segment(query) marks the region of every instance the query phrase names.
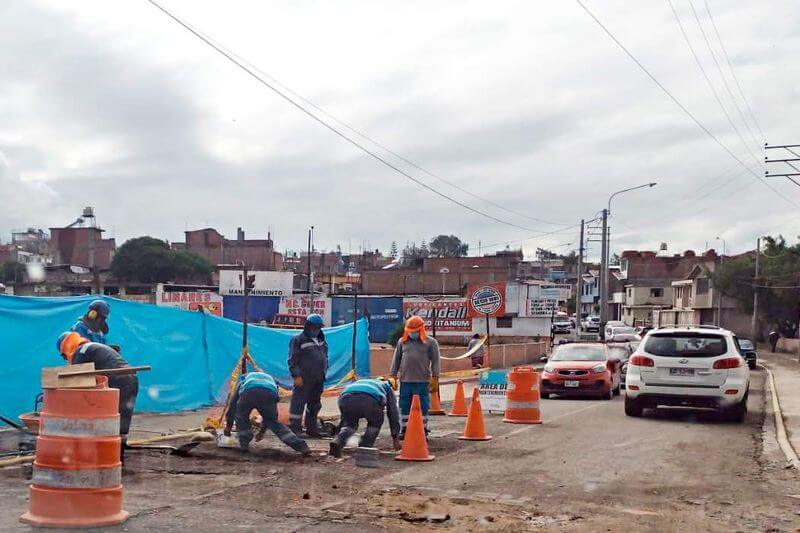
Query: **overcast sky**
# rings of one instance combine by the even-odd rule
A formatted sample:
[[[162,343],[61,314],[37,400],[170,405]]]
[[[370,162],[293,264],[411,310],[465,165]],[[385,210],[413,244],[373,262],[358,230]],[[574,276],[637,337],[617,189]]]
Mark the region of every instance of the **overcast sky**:
[[[618,196],[612,206],[612,249],[655,249],[665,240],[672,252],[721,246],[716,236],[726,239],[728,252],[744,251],[762,233],[800,234],[800,188],[777,178],[768,180],[778,194],[747,172],[671,102],[574,1],[548,2],[232,2],[162,0],[162,5],[317,106],[432,173],[516,213],[508,212],[457,190],[351,135],[418,179],[467,205],[521,227],[507,226],[450,203],[371,158],[271,92],[146,1],[42,2],[5,0],[0,7],[0,239],[6,242],[12,228],[62,226],[72,221],[87,204],[95,207],[99,223],[120,242],[144,234],[180,241],[184,230],[213,226],[232,239],[239,225],[253,238],[263,238],[270,226],[278,249],[304,249],[307,226],[315,225],[317,247],[357,251],[363,241],[386,251],[391,242],[421,241],[439,233],[457,234],[475,251],[494,251],[508,242],[532,255],[538,245],[562,252],[578,247],[577,223],[603,209],[611,192],[655,180],[659,186]],[[699,30],[688,0],[672,0],[682,24],[723,104],[746,143],[742,143],[721,110],[693,58],[667,1],[586,0],[588,6],[660,82],[741,160],[763,175],[761,143],[800,143],[800,13],[796,1],[707,0],[757,124],[753,123],[742,99],[736,99],[748,125],[735,108]],[[701,0],[691,0],[734,96],[739,93]],[[592,241],[589,254],[596,256],[600,245]]]

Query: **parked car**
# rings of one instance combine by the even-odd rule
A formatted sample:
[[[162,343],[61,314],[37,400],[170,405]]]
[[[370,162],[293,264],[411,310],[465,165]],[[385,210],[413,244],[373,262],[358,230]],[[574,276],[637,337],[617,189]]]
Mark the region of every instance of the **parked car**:
[[[617,335],[626,334],[636,334],[635,328],[629,326],[621,325],[623,326],[615,325],[611,325],[613,326],[606,325],[605,332],[605,339],[608,340],[612,338]]]
[[[560,333],[570,333],[572,327],[571,322],[567,316],[563,315],[564,316],[556,316],[553,321],[553,332],[557,334]]]
[[[641,417],[644,409],[662,406],[683,406],[719,409],[732,420],[742,422],[746,415],[750,378],[748,369],[738,347],[738,342],[733,332],[712,326],[688,327],[654,329],[648,334],[628,361],[626,378],[625,405],[626,416]]]
[[[740,352],[747,362],[750,369],[755,369],[757,365],[758,358],[757,351],[756,347],[752,340],[745,338],[738,338],[739,350]]]
[[[585,321],[583,323],[583,329],[588,332],[591,331],[600,332],[600,317],[591,315],[586,317]]]
[[[622,362],[620,358],[612,354],[606,344],[598,343],[570,343],[556,346],[543,370],[540,388],[541,397],[547,399],[551,394],[566,395],[592,395],[608,400],[620,392],[620,373]]]

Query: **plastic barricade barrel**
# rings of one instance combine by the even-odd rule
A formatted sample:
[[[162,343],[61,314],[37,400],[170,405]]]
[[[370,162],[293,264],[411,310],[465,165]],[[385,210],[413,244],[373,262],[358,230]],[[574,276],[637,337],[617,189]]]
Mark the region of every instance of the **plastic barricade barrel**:
[[[507,402],[503,422],[519,424],[542,424],[539,406],[540,400],[539,375],[532,367],[515,367],[508,375]]]
[[[96,388],[45,389],[41,417],[41,423],[33,469],[33,483],[30,488],[29,510],[19,518],[21,522],[42,527],[85,528],[119,524],[128,518],[128,513],[122,509],[121,458],[121,440],[119,434],[119,389],[109,388],[106,376],[98,376]]]

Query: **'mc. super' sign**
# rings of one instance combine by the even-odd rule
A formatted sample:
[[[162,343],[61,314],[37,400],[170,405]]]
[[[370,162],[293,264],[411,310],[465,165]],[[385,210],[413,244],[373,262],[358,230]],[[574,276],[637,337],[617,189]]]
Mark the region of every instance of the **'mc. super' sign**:
[[[503,316],[505,313],[505,283],[490,284],[470,286],[468,291],[470,306],[469,304],[470,316],[475,317],[488,315],[491,316]]]

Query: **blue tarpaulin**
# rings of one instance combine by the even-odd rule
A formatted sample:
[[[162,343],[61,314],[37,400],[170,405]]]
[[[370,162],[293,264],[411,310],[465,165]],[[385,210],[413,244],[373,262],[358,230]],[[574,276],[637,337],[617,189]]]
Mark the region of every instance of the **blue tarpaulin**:
[[[152,371],[139,374],[140,390],[136,405],[137,411],[170,412],[199,408],[224,399],[226,381],[240,357],[242,326],[240,322],[205,314],[102,297],[111,305],[108,342],[122,346],[122,355],[132,365],[152,365]],[[0,296],[0,331],[3,339],[0,350],[3,384],[0,388],[0,414],[14,416],[33,410],[34,397],[41,391],[41,368],[66,364],[55,349],[58,335],[72,327],[96,295],[55,298]],[[259,366],[288,389],[291,384],[287,363],[289,341],[298,331],[273,329],[250,325],[248,329],[249,351]],[[324,329],[329,346],[329,368],[326,378],[326,387],[338,383],[351,370],[353,323]],[[356,371],[359,376],[369,375],[369,345],[366,319],[360,319],[357,325],[356,348]]]

